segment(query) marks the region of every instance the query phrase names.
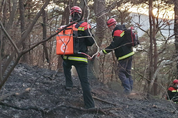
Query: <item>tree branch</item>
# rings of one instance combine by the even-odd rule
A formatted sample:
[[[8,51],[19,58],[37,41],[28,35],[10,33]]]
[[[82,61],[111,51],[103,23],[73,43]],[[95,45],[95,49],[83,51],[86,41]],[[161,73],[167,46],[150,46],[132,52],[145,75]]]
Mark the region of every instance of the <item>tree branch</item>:
[[[117,104],[106,101],[94,96],[92,97],[95,99],[106,103],[116,106]]]
[[[0,20],[1,29],[2,29],[4,33],[10,41],[18,54],[19,54],[19,48],[18,50],[17,46],[10,36],[5,29],[1,21]]]
[[[38,12],[36,16],[32,22],[31,25],[30,24],[26,31],[23,35],[20,41],[18,42],[17,47],[20,47],[21,43],[27,38],[27,35],[28,37],[33,27],[37,21],[39,17],[40,17],[43,10],[44,8],[45,10],[45,8],[49,3],[50,0],[46,0],[46,1],[39,12]],[[3,67],[2,74],[3,76],[7,68],[12,60],[16,53],[14,52],[12,52],[12,54],[6,62]]]

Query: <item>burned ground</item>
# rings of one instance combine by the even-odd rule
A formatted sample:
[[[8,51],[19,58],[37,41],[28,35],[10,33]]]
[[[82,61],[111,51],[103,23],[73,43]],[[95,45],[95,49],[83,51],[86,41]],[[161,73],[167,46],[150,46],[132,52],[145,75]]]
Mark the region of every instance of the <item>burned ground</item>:
[[[121,95],[117,90],[113,90],[108,86],[103,84],[95,79],[90,78],[89,80],[91,84],[92,92],[95,102],[97,108],[87,110],[83,108],[83,103],[82,92],[78,78],[73,79],[75,85],[73,89],[69,91],[64,89],[65,81],[63,73],[56,73],[56,71],[35,67],[28,66],[23,64],[18,64],[14,70],[6,83],[2,89],[0,93],[1,94],[0,101],[0,118],[177,118],[178,116],[177,109],[178,111],[178,105],[172,102],[161,99],[147,99],[142,95],[138,95],[131,98],[127,98]]]

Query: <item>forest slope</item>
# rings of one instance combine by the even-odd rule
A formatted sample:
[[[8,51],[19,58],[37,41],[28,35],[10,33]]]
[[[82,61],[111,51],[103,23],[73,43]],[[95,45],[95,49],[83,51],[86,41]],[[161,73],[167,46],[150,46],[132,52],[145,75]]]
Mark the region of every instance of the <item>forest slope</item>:
[[[27,66],[29,65],[20,64],[16,66],[16,67],[0,93],[1,94],[0,111],[0,118],[177,118],[178,114],[176,109],[178,109],[178,105],[166,100],[154,99],[149,100],[138,94],[137,96],[130,98],[126,98],[124,97],[116,91],[113,90],[106,85],[104,85],[100,82],[95,79],[90,78],[91,88],[92,86],[92,92],[96,105],[96,109],[91,109],[89,110],[83,109],[83,105],[82,92],[78,78],[74,78],[74,88],[70,91],[64,90],[65,81],[63,73],[56,73],[56,71],[35,67]]]

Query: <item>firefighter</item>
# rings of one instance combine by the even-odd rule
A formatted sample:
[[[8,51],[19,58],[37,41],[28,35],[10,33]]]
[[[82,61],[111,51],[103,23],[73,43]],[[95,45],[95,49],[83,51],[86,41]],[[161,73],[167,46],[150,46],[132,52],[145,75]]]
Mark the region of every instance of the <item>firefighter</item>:
[[[133,95],[136,93],[131,93],[133,86],[133,82],[131,74],[132,58],[132,57],[134,54],[132,47],[125,45],[123,45],[127,43],[126,39],[125,41],[124,38],[124,29],[126,29],[125,25],[116,25],[117,23],[115,19],[113,18],[112,18],[107,21],[107,25],[110,30],[112,33],[113,40],[110,44],[109,46],[102,50],[98,53],[97,57],[103,54],[106,54],[114,50],[115,51],[115,55],[118,61],[118,75],[122,83],[122,85],[124,89],[124,94],[129,95]]]
[[[71,71],[72,65],[76,68],[78,74],[82,89],[83,93],[83,97],[84,103],[86,109],[93,108],[95,107],[94,101],[91,94],[91,90],[90,85],[88,81],[87,72],[87,65],[88,61],[86,56],[82,54],[79,54],[75,52],[75,54],[69,55],[62,55],[63,61],[63,66],[66,83],[66,87],[65,85],[66,90],[71,90],[73,86],[73,83],[71,75]],[[91,46],[94,44],[94,40],[93,39],[90,35],[91,35],[91,32],[89,31],[91,28],[91,27],[87,22],[79,21],[75,24],[74,23],[74,27],[78,29],[77,33],[72,34],[76,36],[72,37],[74,38],[74,46],[76,46],[77,50],[80,52],[87,53],[87,46]],[[73,6],[70,10],[71,20],[71,22],[79,20],[81,18],[82,12],[81,8],[77,6]]]
[[[178,103],[178,81],[176,78],[173,82],[173,85],[168,88],[168,95],[167,99],[170,100],[174,101],[174,102]]]

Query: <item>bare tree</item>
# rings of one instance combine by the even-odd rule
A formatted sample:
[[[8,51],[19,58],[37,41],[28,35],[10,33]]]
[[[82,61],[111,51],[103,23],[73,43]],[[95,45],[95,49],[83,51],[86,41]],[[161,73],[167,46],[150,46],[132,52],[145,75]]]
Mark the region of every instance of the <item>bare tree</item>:
[[[10,75],[10,73],[11,73],[18,62],[20,60],[21,56],[27,52],[26,50],[21,52],[19,50],[17,47],[20,47],[21,43],[24,41],[31,31],[34,25],[35,24],[42,13],[43,9],[45,9],[45,8],[49,3],[50,0],[47,0],[44,4],[41,9],[37,14],[30,26],[28,27],[26,31],[17,45],[16,47],[16,45],[13,41],[11,37],[10,37],[4,27],[3,30],[4,32],[8,38],[12,43],[15,49],[15,50],[9,58],[5,63],[3,66],[2,73],[2,78],[3,76],[5,77],[0,79],[1,80],[3,81],[0,84],[0,88],[2,88],[2,87]],[[7,70],[7,68],[12,61],[12,60],[16,54],[16,52],[18,56],[15,63],[11,66],[13,67],[9,67],[11,68]],[[3,27],[2,21],[1,23],[1,27]],[[5,72],[7,71],[7,73],[5,76]]]

